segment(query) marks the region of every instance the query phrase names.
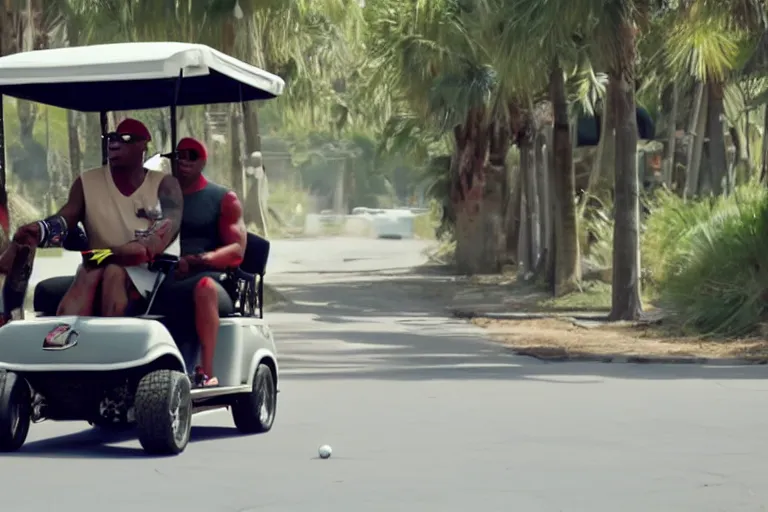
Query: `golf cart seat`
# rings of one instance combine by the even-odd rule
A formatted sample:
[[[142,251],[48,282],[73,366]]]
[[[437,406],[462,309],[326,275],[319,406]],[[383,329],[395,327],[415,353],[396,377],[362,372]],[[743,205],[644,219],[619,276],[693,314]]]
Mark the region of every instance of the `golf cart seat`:
[[[256,316],[257,306],[259,311],[259,317],[263,316],[263,281],[270,248],[270,242],[252,233],[248,233],[246,250],[244,258],[239,268],[227,273],[229,282],[225,287],[229,293],[235,308],[220,304],[220,311],[223,317],[237,316],[241,317],[245,316],[250,317]],[[43,280],[35,287],[33,299],[34,311],[39,313],[43,316],[55,316],[59,304],[74,280],[74,276],[60,276]],[[78,248],[82,242],[84,233],[77,234]],[[67,243],[64,248],[71,250],[81,250]]]

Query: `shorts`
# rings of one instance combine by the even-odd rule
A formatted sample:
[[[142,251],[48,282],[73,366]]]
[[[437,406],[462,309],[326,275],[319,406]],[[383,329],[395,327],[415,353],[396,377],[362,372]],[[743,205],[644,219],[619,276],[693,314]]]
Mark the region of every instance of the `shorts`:
[[[139,293],[142,299],[148,300],[159,276],[160,280],[159,285],[163,283],[167,276],[160,272],[156,272],[149,269],[146,264],[139,266],[123,267],[137,292]],[[78,266],[77,272],[79,273],[82,267],[82,264]]]
[[[153,290],[158,279],[160,280],[158,284],[161,285],[167,277],[164,273],[150,270],[146,264],[138,266],[124,267],[124,268],[132,283],[142,298],[149,299],[152,291]]]
[[[222,278],[223,272],[205,271],[178,280],[172,276],[168,277],[161,286],[152,309],[152,314],[170,315],[185,319],[194,318],[194,290],[200,280],[206,277],[210,278],[214,281],[217,292],[219,313],[220,317],[231,315],[234,311],[234,305],[231,297],[223,284],[226,278]]]

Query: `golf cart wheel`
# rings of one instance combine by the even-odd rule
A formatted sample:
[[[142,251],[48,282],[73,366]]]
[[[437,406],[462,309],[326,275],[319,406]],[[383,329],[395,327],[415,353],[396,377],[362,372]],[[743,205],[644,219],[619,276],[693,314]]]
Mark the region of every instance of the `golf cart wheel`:
[[[139,440],[146,453],[156,455],[173,455],[181,453],[186,447],[190,439],[192,408],[190,379],[183,373],[170,370],[156,370],[144,376],[137,387],[134,404]]]
[[[24,443],[28,434],[31,421],[31,392],[29,386],[25,380],[14,372],[1,371],[0,376],[0,452],[12,452],[18,450]]]
[[[277,395],[275,382],[271,368],[264,364],[259,364],[255,373],[251,392],[239,397],[232,405],[232,414],[236,428],[242,433],[246,434],[265,433],[271,429],[275,418],[277,402]]]

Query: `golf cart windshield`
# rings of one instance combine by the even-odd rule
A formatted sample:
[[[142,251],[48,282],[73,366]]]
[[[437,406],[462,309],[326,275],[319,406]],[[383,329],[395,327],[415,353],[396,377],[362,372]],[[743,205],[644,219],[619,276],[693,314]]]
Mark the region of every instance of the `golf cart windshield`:
[[[284,81],[279,77],[226,55],[205,45],[170,42],[124,43],[42,50],[19,53],[0,58],[0,94],[72,110],[95,112],[138,110],[156,108],[262,100],[274,98],[283,93]]]

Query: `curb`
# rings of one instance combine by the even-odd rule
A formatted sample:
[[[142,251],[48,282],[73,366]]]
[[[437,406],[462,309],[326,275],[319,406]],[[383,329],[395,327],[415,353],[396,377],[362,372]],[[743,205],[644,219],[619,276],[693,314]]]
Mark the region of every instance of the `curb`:
[[[450,313],[456,318],[470,320],[478,318],[485,318],[495,320],[525,320],[548,319],[587,321],[607,321],[608,313],[598,313],[578,312],[574,311],[568,312],[502,312],[497,313],[491,312],[478,312],[470,310],[453,309],[449,309]]]
[[[578,353],[570,354],[561,349],[530,349],[522,348],[518,349],[502,345],[517,355],[531,357],[544,362],[593,362],[623,364],[691,364],[721,366],[752,366],[768,364],[768,359],[719,358],[688,357],[674,356],[645,356],[613,354],[605,354],[599,355]]]

